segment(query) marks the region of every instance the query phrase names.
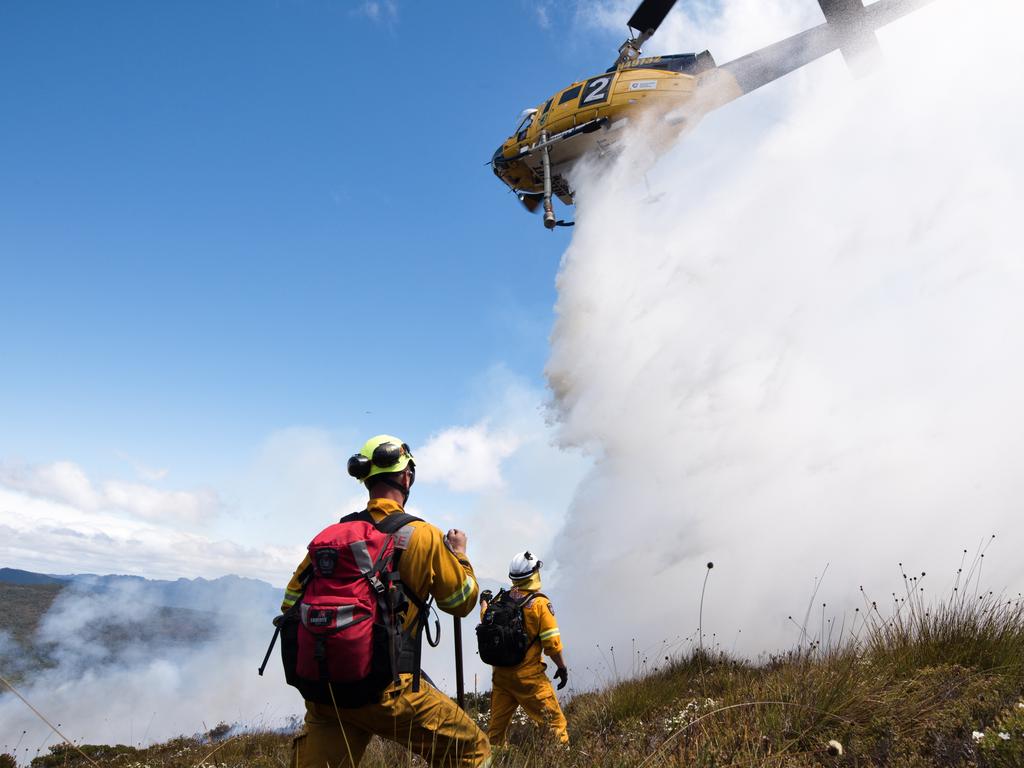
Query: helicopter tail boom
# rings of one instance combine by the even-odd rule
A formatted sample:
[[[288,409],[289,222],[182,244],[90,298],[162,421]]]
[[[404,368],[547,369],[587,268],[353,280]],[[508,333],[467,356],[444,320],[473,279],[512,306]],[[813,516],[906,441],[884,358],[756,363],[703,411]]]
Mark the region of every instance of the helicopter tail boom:
[[[862,0],[818,0],[828,21],[823,24],[773,44],[721,66],[715,76],[726,72],[735,82],[735,87],[721,89],[722,95],[709,106],[714,108],[767,84],[835,50],[841,50],[857,74],[880,52],[875,34],[876,30],[928,4],[933,0],[880,0],[867,6],[862,6]]]

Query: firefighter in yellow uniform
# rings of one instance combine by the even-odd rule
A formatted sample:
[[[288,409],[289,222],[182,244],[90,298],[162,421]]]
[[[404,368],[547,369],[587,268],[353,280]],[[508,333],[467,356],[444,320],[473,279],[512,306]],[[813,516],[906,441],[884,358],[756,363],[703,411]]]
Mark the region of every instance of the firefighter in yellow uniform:
[[[450,698],[422,679],[418,692],[413,690],[413,674],[403,671],[400,683],[393,683],[383,690],[379,701],[357,708],[343,708],[306,701],[305,728],[294,740],[292,768],[357,768],[373,734],[390,739],[414,751],[435,767],[475,767],[489,764],[490,749],[484,733]],[[412,531],[397,568],[403,585],[423,602],[432,596],[441,610],[461,618],[469,614],[477,602],[478,588],[471,565],[466,555],[466,534],[454,529],[445,534],[425,521],[411,522]],[[349,462],[349,473],[366,484],[370,497],[367,508],[376,523],[391,514],[402,512],[415,477],[415,464],[408,446],[392,436],[382,435],[370,439]],[[311,566],[308,554],[288,584],[281,610],[286,611],[301,599],[303,578]],[[410,603],[405,624],[407,629],[416,623],[418,608]]]
[[[523,627],[530,642],[523,661],[514,667],[493,667],[491,707],[488,737],[492,747],[504,744],[507,729],[517,708],[521,706],[533,721],[547,728],[563,744],[568,742],[567,724],[553,687],[546,675],[546,666],[542,659],[542,652],[548,656],[556,666],[555,679],[559,680],[559,691],[567,685],[568,673],[562,654],[563,647],[553,608],[548,598],[540,593],[541,586],[540,569],[543,563],[528,551],[515,556],[510,564],[509,575],[513,588],[506,594],[514,600],[523,601]],[[481,596],[481,621],[493,596],[488,591]]]

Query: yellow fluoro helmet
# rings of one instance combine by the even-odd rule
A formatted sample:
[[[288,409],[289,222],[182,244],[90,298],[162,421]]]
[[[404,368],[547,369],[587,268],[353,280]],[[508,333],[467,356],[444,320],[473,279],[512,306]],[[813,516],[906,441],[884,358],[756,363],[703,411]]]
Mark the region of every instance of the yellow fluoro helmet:
[[[348,460],[347,471],[351,476],[364,483],[368,478],[381,474],[402,472],[410,464],[415,468],[415,460],[408,445],[395,436],[383,434],[369,439],[358,452]]]

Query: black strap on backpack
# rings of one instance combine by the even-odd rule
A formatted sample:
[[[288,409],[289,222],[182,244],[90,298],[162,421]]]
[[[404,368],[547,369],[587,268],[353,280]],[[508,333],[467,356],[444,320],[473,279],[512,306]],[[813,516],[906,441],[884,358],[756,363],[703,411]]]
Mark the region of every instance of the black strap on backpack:
[[[410,628],[414,640],[411,659],[394,654],[392,659],[396,683],[400,673],[411,671],[413,675],[412,692],[419,692],[422,673],[421,667],[422,649],[422,642],[424,635],[431,647],[436,647],[440,641],[440,622],[435,617],[435,631],[432,637],[429,628],[429,618],[432,607],[430,598],[425,602],[417,595],[403,585],[400,579],[399,565],[403,549],[396,549],[394,555],[391,580],[395,586],[401,588],[401,592],[417,609],[416,625]],[[374,526],[383,533],[394,534],[412,522],[420,522],[421,519],[403,512],[390,514]],[[411,662],[411,669],[407,668]]]

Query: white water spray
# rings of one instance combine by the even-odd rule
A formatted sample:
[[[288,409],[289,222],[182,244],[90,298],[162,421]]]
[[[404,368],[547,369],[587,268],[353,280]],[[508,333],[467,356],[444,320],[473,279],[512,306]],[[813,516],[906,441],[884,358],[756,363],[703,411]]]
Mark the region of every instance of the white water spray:
[[[576,228],[559,276],[558,314],[547,371],[564,444],[588,446],[601,457],[576,495],[557,548],[562,633],[577,670],[601,664],[595,645],[616,646],[620,673],[634,637],[641,657],[696,632],[698,599],[706,561],[716,562],[704,608],[704,643],[751,654],[793,644],[799,635],[786,616],[802,618],[818,577],[829,566],[813,615],[840,616],[859,601],[858,586],[882,597],[898,586],[897,561],[934,574],[955,572],[962,550],[997,532],[987,584],[1016,591],[1021,587],[1024,481],[1018,467],[1024,442],[1024,237],[1019,224],[1024,207],[1024,75],[1017,37],[1024,11],[1014,0],[940,0],[879,33],[888,65],[865,81],[851,80],[837,53],[710,116],[649,174],[655,203],[631,177],[628,152],[613,168],[580,172]],[[783,2],[756,5],[736,0],[708,25],[718,37],[750,40],[763,15],[777,27]],[[687,49],[670,35],[662,47]]]

